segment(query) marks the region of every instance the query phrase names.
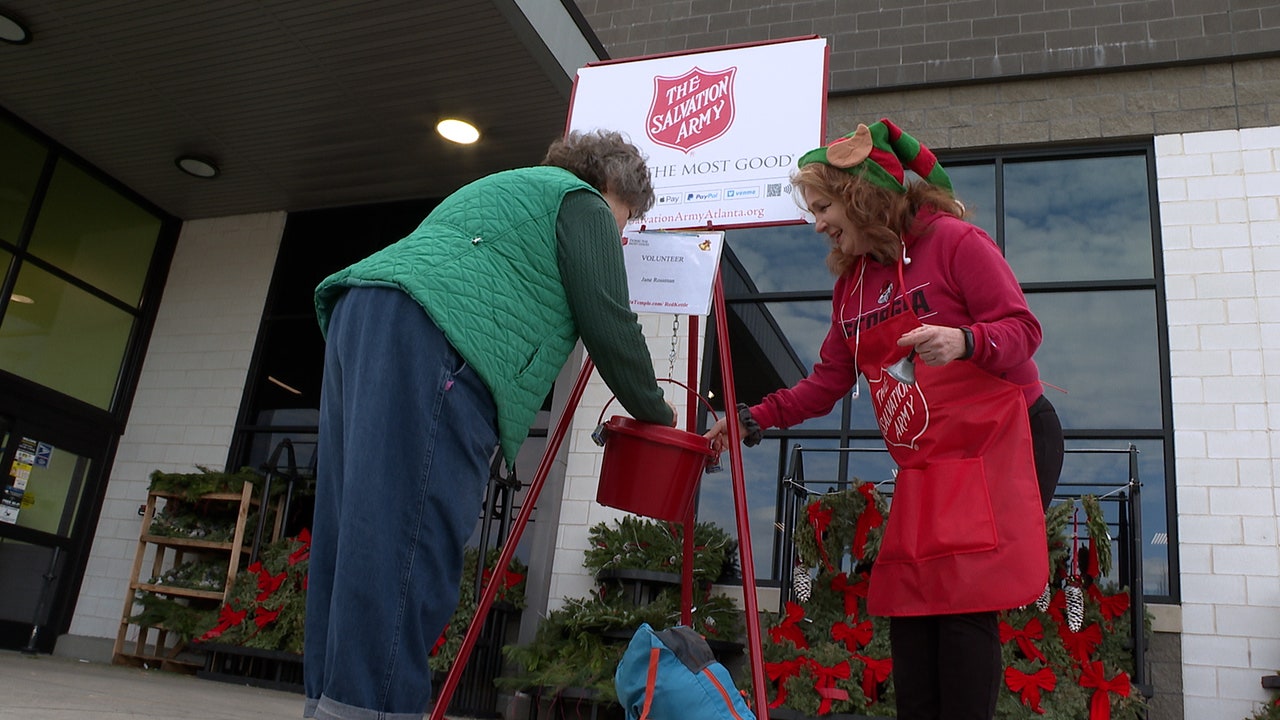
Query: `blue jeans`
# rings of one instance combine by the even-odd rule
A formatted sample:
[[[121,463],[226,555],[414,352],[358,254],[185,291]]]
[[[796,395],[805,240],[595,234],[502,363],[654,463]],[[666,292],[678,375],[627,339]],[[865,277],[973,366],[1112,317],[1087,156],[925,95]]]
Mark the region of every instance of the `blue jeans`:
[[[326,347],[318,443],[316,498],[309,569],[304,657],[305,717],[350,720],[420,720],[432,700],[428,655],[458,602],[464,545],[478,521],[491,457],[497,441],[495,405],[490,392],[417,303],[401,291],[388,288],[354,288],[341,297],[332,315]]]

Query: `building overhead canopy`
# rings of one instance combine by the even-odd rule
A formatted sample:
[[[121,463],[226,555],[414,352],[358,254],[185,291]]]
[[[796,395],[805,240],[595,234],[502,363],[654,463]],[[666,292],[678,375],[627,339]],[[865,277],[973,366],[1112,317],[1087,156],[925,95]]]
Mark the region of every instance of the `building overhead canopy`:
[[[30,32],[29,43],[0,43],[0,106],[170,213],[188,219],[277,210],[291,211],[444,195],[485,173],[539,162],[548,142],[563,133],[575,69],[601,58],[603,50],[568,2],[551,0],[204,0],[195,3],[164,0],[0,0],[0,13],[20,21]],[[482,139],[471,146],[454,145],[435,133],[436,122],[447,117],[464,118],[478,127]],[[218,177],[203,180],[180,172],[174,161],[184,154],[207,158],[217,165]]]

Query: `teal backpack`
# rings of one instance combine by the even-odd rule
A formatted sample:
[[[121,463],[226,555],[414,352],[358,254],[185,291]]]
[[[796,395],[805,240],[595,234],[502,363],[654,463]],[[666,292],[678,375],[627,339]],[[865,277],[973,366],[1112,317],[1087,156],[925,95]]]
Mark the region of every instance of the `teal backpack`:
[[[619,701],[626,713],[626,720],[755,720],[755,716],[735,686],[727,669],[716,660],[707,642],[692,628],[680,626],[656,632],[646,622],[637,629],[616,670],[615,685]]]

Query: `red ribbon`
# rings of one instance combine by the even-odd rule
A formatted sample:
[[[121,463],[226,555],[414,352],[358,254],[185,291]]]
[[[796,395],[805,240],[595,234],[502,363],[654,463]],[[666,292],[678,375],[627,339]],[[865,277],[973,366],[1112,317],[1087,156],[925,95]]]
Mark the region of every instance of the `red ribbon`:
[[[447,635],[449,626],[448,623],[442,631],[441,634],[432,648],[429,654],[432,657],[437,656],[447,642]]]
[[[770,628],[769,633],[771,640],[775,643],[779,643],[784,639],[790,639],[798,649],[808,649],[809,646],[798,624],[800,620],[804,619],[804,609],[794,602],[787,602],[785,606],[786,610],[786,618],[778,625]]]
[[[874,634],[873,625],[869,619],[856,624],[836,623],[832,625],[831,635],[835,641],[844,643],[847,649],[852,652],[868,644],[873,638]]]
[[[867,598],[869,589],[869,582],[866,574],[859,574],[857,581],[853,583],[849,583],[847,574],[842,572],[833,577],[830,584],[831,589],[843,595],[845,615],[855,620],[860,617],[858,598]]]
[[[1069,655],[1079,663],[1085,663],[1100,644],[1102,640],[1102,632],[1100,627],[1096,622],[1078,632],[1072,632],[1068,626],[1064,624],[1059,626],[1059,634]]]
[[[1011,640],[1015,640],[1022,653],[1027,659],[1047,662],[1045,655],[1030,641],[1043,639],[1043,628],[1038,618],[1032,617],[1022,629],[1016,629],[1002,619],[999,624],[999,634],[1001,643],[1006,644]]]
[[[809,523],[813,526],[817,545],[824,564],[829,571],[834,570],[829,560],[823,539],[823,534],[828,528],[833,515],[833,510],[822,505],[820,501],[816,501],[807,506],[807,515]]]
[[[795,658],[791,660],[781,662],[764,664],[765,671],[769,679],[777,683],[778,691],[776,698],[767,706],[772,709],[781,706],[787,698],[786,680],[797,675],[806,664],[805,658]]]
[[[219,620],[216,626],[199,637],[197,641],[205,641],[214,639],[222,635],[225,631],[242,623],[248,614],[248,609],[237,611],[233,609],[230,602],[221,608],[219,614]]]
[[[1121,592],[1109,596],[1103,595],[1096,585],[1090,585],[1087,592],[1099,605],[1101,614],[1109,623],[1129,609],[1130,599],[1128,592]]]
[[[1059,625],[1063,625],[1065,618],[1065,607],[1066,603],[1064,590],[1060,588],[1053,592],[1047,612]]]
[[[503,574],[497,594],[498,598],[503,599],[511,589],[519,585],[525,578],[524,574],[514,572],[508,569]],[[491,568],[485,568],[482,572],[482,584],[487,586],[493,574]]]
[[[830,667],[824,666],[815,660],[807,659],[808,666],[815,679],[814,689],[822,699],[819,708],[818,715],[824,715],[829,714],[833,700],[849,700],[848,691],[836,687],[835,683],[837,679],[848,679],[851,674],[851,669],[847,660]]]
[[[892,673],[892,658],[879,659],[871,658],[854,653],[854,658],[863,662],[864,666],[862,681],[862,689],[868,706],[875,704],[879,700],[878,692],[879,684],[887,681]]]
[[[874,495],[874,485],[868,482],[858,486],[858,491],[863,497],[865,501],[865,506],[857,521],[852,549],[854,557],[860,559],[864,557],[866,543],[870,530],[883,526],[884,519],[876,505]]]
[[[277,575],[273,576],[263,568],[260,567],[258,571],[257,585],[259,592],[255,598],[257,602],[262,602],[266,600],[279,589],[287,577],[287,572],[283,571]]]
[[[1102,662],[1095,661],[1083,664],[1079,685],[1086,688],[1096,688],[1091,700],[1089,720],[1110,720],[1111,714],[1109,693],[1113,692],[1124,697],[1128,697],[1131,690],[1130,680],[1126,672],[1122,671],[1108,681],[1105,676],[1105,669]]]
[[[1029,674],[1011,666],[1005,669],[1005,681],[1010,690],[1019,694],[1022,703],[1038,714],[1046,714],[1041,705],[1042,691],[1053,691],[1056,687],[1057,677],[1049,667],[1043,667],[1035,673]]]
[[[295,539],[301,543],[300,547],[288,556],[288,564],[292,566],[309,558],[309,554],[311,541],[311,537],[308,529],[304,528]]]
[[[274,610],[268,610],[263,606],[259,606],[255,613],[254,621],[259,630],[263,628],[268,624],[276,620],[284,606],[282,605]]]

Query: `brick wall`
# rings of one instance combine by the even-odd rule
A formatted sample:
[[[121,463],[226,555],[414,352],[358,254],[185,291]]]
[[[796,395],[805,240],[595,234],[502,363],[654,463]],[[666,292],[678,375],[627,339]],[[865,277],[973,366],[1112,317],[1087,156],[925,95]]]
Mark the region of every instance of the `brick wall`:
[[[1243,718],[1268,696],[1259,679],[1280,667],[1280,555],[1277,551],[1277,466],[1274,458],[1280,447],[1280,404],[1280,383],[1280,327],[1280,172],[1280,127],[1156,136],[1155,142],[1168,307],[1177,469],[1182,598],[1184,699],[1187,718]]]
[[[183,226],[125,433],[120,442],[69,634],[114,639],[118,631],[137,546],[141,520],[136,509],[145,502],[152,471],[191,472],[198,464],[220,470],[225,465],[286,214],[280,212],[192,221]]]
[[[1280,7],[1269,0],[1073,0],[1068,2],[1037,0],[880,0],[872,4],[859,0],[674,0],[575,0],[612,57],[620,58],[806,35],[821,35],[830,39],[831,89],[837,91],[897,87],[1200,61],[1216,58],[1275,55],[1280,49]]]

